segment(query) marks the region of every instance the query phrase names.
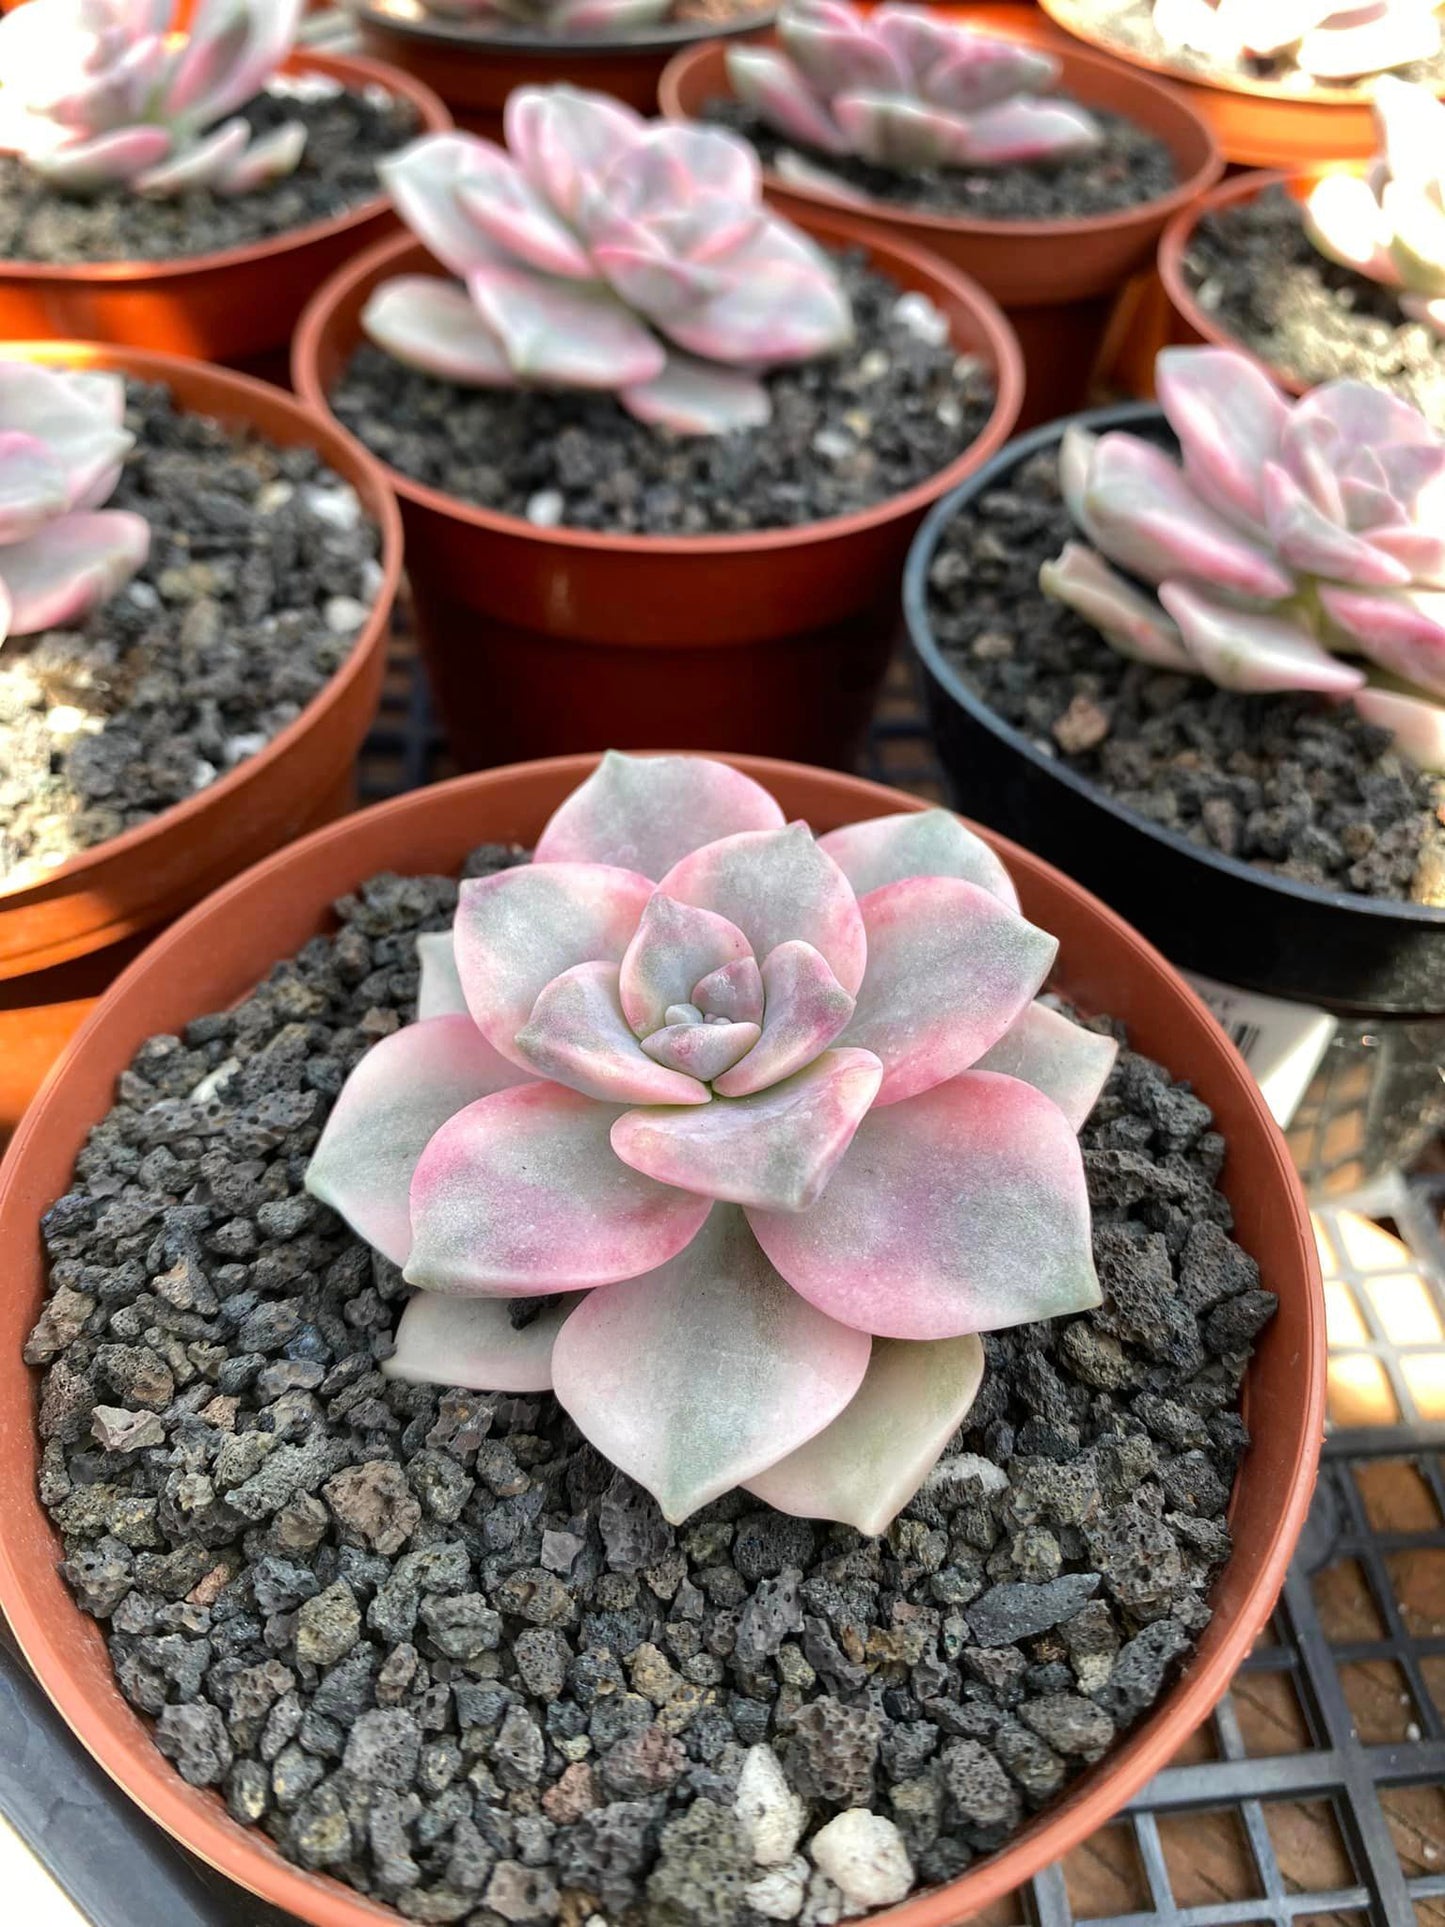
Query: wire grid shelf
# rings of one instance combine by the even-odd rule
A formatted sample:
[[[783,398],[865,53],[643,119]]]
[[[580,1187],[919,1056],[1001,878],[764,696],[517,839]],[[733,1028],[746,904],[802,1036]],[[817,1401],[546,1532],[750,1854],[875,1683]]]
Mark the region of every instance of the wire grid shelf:
[[[1015,1895],[973,1918],[986,1927],[1445,1927],[1445,1175],[1395,1180],[1360,1201],[1373,1217],[1334,1203],[1316,1211],[1331,1323],[1330,1427],[1314,1506],[1272,1623],[1208,1722],[1119,1818]],[[110,1785],[63,1729],[13,1654],[0,1644],[0,1809],[98,1927],[294,1927],[176,1849]],[[391,667],[380,716],[361,765],[361,798],[371,802],[449,773],[417,665],[403,653]],[[890,679],[862,765],[865,774],[933,797],[943,793],[906,670]]]

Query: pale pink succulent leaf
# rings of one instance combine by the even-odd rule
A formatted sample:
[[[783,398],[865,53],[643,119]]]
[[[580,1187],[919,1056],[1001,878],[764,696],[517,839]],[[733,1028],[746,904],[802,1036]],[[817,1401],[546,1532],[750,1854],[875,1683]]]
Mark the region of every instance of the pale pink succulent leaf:
[[[936,30],[935,54],[926,64],[915,55],[909,64],[921,77],[921,91],[929,101],[970,116],[1015,96],[1045,93],[1057,83],[1062,69],[1054,55],[1002,36],[966,32],[926,16],[926,27]],[[889,41],[896,32],[896,11],[890,7],[878,22],[879,37]]]
[[[845,1031],[856,1007],[855,998],[841,987],[822,954],[810,944],[796,940],[779,945],[766,956],[760,969],[764,994],[764,1018],[759,1040],[744,1058],[717,1079],[716,1089],[721,1096],[740,1099],[780,1081],[813,1061]]]
[[[808,1],[786,7],[778,23],[779,39],[804,78],[827,98],[847,86],[868,86],[888,91],[907,92],[911,80],[904,61],[855,9],[849,6]]]
[[[775,220],[766,224],[730,261],[730,273],[719,293],[701,301],[694,310],[667,318],[666,329],[671,339],[694,355],[730,363],[778,363],[812,359],[840,349],[852,339],[853,321],[848,299],[831,267],[807,239]]]
[[[237,0],[219,0],[219,5],[208,3],[198,8],[165,92],[168,113],[178,120],[195,114],[198,124],[213,99],[219,95],[238,68],[251,35],[251,9]],[[228,113],[239,101],[217,111]]]
[[[674,352],[668,354],[662,373],[648,382],[624,387],[618,395],[625,408],[638,419],[681,435],[719,435],[765,426],[772,417],[772,404],[767,388],[755,378],[738,370]]]
[[[603,95],[563,86],[550,88],[518,88],[508,97],[504,111],[506,145],[526,175],[565,222],[575,226],[588,192],[595,190],[604,173],[645,136],[646,123],[630,108]]]
[[[716,1098],[704,1108],[668,1110],[657,1108],[629,1110],[612,1126],[612,1146],[619,1160],[661,1182],[707,1197],[783,1212],[806,1214],[824,1191],[877,1093],[883,1070],[878,1058],[864,1049],[828,1049],[792,1077],[740,1099]]]
[[[754,149],[745,141],[723,129],[689,123],[655,122],[647,124],[640,138],[629,144],[608,169],[605,186],[606,200],[625,216],[666,204],[673,197],[690,195],[704,201],[711,196],[746,205],[759,199],[761,192],[761,167]]]
[[[244,106],[260,92],[287,56],[295,40],[305,0],[200,0],[191,25],[188,49],[226,34],[226,23],[235,5],[240,4],[247,29],[240,54],[224,65],[207,86],[198,88],[186,112],[193,124],[207,124]]]
[[[1390,254],[1391,231],[1380,202],[1369,183],[1357,174],[1328,174],[1315,184],[1304,203],[1302,221],[1310,240],[1319,251],[1344,266],[1387,285],[1399,282]]]
[[[813,163],[804,156],[786,148],[779,150],[773,161],[773,171],[786,182],[844,206],[868,208],[874,204],[871,197],[826,169]]]
[[[953,812],[944,809],[930,809],[872,818],[843,826],[818,837],[819,847],[839,865],[859,899],[882,886],[920,876],[951,876],[979,885],[1014,911],[1018,909],[1018,894],[1006,867],[985,840],[967,828]]]
[[[1401,285],[1412,293],[1434,299],[1445,294],[1445,207],[1441,203],[1441,180],[1445,180],[1445,155],[1439,162],[1439,178],[1429,187],[1410,188],[1396,180],[1385,189],[1382,208],[1390,231],[1389,257]]]
[[[764,1013],[764,990],[761,972],[756,959],[749,955],[709,972],[694,985],[689,1001],[704,1015],[736,1022],[760,1024]]]
[[[304,154],[308,131],[304,122],[292,121],[277,127],[267,134],[250,142],[245,151],[226,171],[215,187],[216,192],[231,197],[253,192],[294,172]]]
[[[0,418],[7,431],[28,436],[44,444],[61,465],[65,479],[65,506],[75,509],[96,509],[109,497],[134,438],[124,429],[125,389],[122,376],[48,368],[39,363],[0,360]]]
[[[164,127],[133,126],[77,141],[26,158],[33,171],[54,188],[78,194],[93,192],[117,182],[129,181],[157,164],[171,151],[172,137]]]
[[[150,531],[143,517],[126,511],[105,511],[72,513],[45,524],[24,540],[0,549],[0,565],[10,601],[9,633],[23,635],[74,622],[104,600],[131,577],[149,553]]]
[[[659,881],[679,860],[706,844],[745,831],[781,829],[786,821],[780,807],[761,785],[731,765],[709,758],[683,755],[642,757],[608,750],[590,776],[572,792],[551,817],[535,845],[534,864],[562,861],[610,864]]]
[[[514,1324],[512,1302],[501,1298],[450,1297],[434,1292],[418,1292],[411,1297],[396,1328],[394,1354],[380,1366],[384,1377],[405,1382],[514,1394],[550,1391],[552,1384],[552,1354],[556,1336],[586,1294],[565,1294],[538,1309],[535,1317],[520,1326]]]
[[[595,278],[594,268],[577,237],[563,224],[514,161],[489,142],[477,140],[469,150],[466,169],[454,189],[458,203],[498,249],[539,272],[584,280]]]
[[[1368,533],[1371,545],[1405,565],[1412,583],[1427,588],[1445,588],[1445,520],[1423,520],[1415,523],[1388,523],[1372,527]]]
[[[443,1016],[405,1027],[378,1041],[353,1069],[334,1105],[306,1173],[307,1190],[339,1213],[359,1235],[399,1266],[405,1264],[411,1249],[410,1185],[419,1158],[434,1133],[467,1104],[521,1082],[521,1074],[494,1051],[467,1016]]]
[[[8,428],[0,434],[0,547],[22,539],[67,508],[69,493],[65,468],[57,453],[38,437],[22,430]]]
[[[855,996],[863,977],[868,952],[862,918],[853,891],[839,866],[820,848],[805,823],[797,822],[782,829],[746,832],[719,839],[683,858],[664,876],[659,887],[664,896],[723,916],[741,931],[754,958],[766,958],[778,945],[795,939],[811,944],[820,952],[844,989]]]
[[[553,1383],[559,1401],[595,1449],[652,1493],[674,1525],[799,1446],[834,1419],[859,1389],[867,1367],[871,1341],[820,1314],[791,1291],[760,1251],[740,1211],[719,1205],[688,1248],[652,1274],[591,1293],[562,1327],[552,1353]]]
[[[550,981],[539,994],[528,1021],[516,1035],[516,1048],[539,1075],[606,1103],[692,1105],[709,1102],[705,1086],[645,1054],[623,1015],[618,993],[618,964],[593,961],[572,966]]]
[[[9,595],[4,583],[3,577],[0,577],[0,645],[4,642],[11,632],[11,607]]]
[[[1313,459],[1320,446],[1334,451],[1336,461],[1356,450],[1371,450],[1378,458],[1393,447],[1438,447],[1439,438],[1416,409],[1400,398],[1359,380],[1338,380],[1317,387],[1294,405],[1279,443],[1278,459],[1309,493]],[[1318,505],[1328,510],[1329,504],[1319,500]]]
[[[1087,1189],[1077,1137],[1061,1110],[1041,1092],[1014,1078],[971,1070],[906,1101],[870,1111],[819,1201],[806,1213],[749,1210],[757,1240],[796,1291],[834,1318],[879,1336],[924,1339],[948,1338],[1083,1311],[1101,1302],[1091,1251]]]
[[[654,889],[649,879],[611,865],[559,862],[521,866],[462,883],[454,926],[456,964],[471,1017],[496,1049],[522,1069],[531,1069],[514,1042],[545,986],[576,963],[621,962]]]
[[[1018,98],[985,109],[970,118],[960,159],[973,165],[996,166],[1044,161],[1056,162],[1092,153],[1100,147],[1103,138],[1098,121],[1084,109],[1069,102]]]
[[[1259,478],[1263,464],[1276,458],[1291,407],[1262,369],[1251,358],[1230,350],[1165,348],[1156,358],[1155,377],[1160,405],[1179,440],[1185,475],[1204,501],[1236,525],[1254,534],[1264,531],[1264,507]]]
[[[643,1040],[641,1047],[645,1054],[659,1064],[709,1084],[732,1068],[756,1043],[761,1033],[759,1025],[752,1021],[714,1023],[689,1021],[681,1023],[672,1022]]]
[[[832,115],[845,136],[849,151],[873,164],[902,170],[962,165],[971,153],[974,123],[921,100],[857,88],[834,95],[829,104]]]
[[[1187,649],[1200,670],[1220,687],[1254,693],[1299,689],[1344,694],[1364,681],[1361,673],[1322,648],[1302,621],[1292,616],[1240,609],[1183,583],[1166,583],[1160,587],[1160,599],[1177,623]]]
[[[786,137],[826,153],[841,155],[848,152],[849,142],[832,118],[825,105],[789,59],[772,49],[744,46],[728,47],[725,58],[729,83],[736,97]]]
[[[460,1295],[517,1296],[587,1289],[650,1271],[681,1251],[700,1230],[712,1202],[657,1182],[622,1163],[610,1146],[608,1132],[622,1112],[553,1083],[530,1083],[484,1098],[457,1113],[429,1140],[410,1186],[413,1246],[404,1276],[422,1289]]]
[[[1390,689],[1366,687],[1355,692],[1351,699],[1364,720],[1391,732],[1397,750],[1412,763],[1428,772],[1445,774],[1445,708],[1438,703],[1412,697]]]
[[[1266,523],[1275,551],[1288,566],[1304,574],[1321,576],[1364,588],[1398,587],[1409,583],[1410,571],[1404,564],[1322,512],[1281,464],[1267,461],[1260,472]]]
[[[717,292],[722,280],[718,269],[678,257],[646,229],[641,229],[612,241],[593,243],[592,260],[599,274],[625,303],[641,312],[661,326]]]
[[[1099,631],[1117,652],[1132,659],[1174,672],[1191,673],[1196,667],[1181,642],[1178,629],[1162,608],[1115,571],[1097,552],[1078,543],[1068,541],[1058,557],[1040,565],[1039,586],[1045,594],[1069,607]]]
[[[452,933],[448,931],[420,934],[415,941],[419,966],[418,1021],[423,1022],[433,1017],[469,1015],[457,968]]]
[[[457,186],[477,170],[514,165],[499,148],[457,130],[423,135],[378,164],[378,173],[401,219],[436,258],[455,275],[464,278],[479,266],[501,259],[498,248],[457,197]]]
[[[651,380],[662,373],[667,358],[661,344],[637,316],[605,288],[589,283],[542,277],[524,268],[488,263],[467,276],[467,289],[483,320],[499,340],[513,373],[523,381],[583,388],[617,388]]]
[[[1066,427],[1060,443],[1058,473],[1059,487],[1072,521],[1077,528],[1095,542],[1101,538],[1090,522],[1086,497],[1090,471],[1099,440],[1099,435],[1073,422]]]
[[[135,192],[151,198],[166,198],[211,186],[225,177],[228,171],[245,153],[250,136],[249,123],[240,117],[223,123],[191,144],[174,150],[160,165],[147,169],[133,178]]]
[[[1046,978],[1057,954],[1058,942],[975,884],[949,877],[913,877],[868,893],[859,903],[867,934],[868,964],[855,1012],[842,1041],[875,1052],[886,1069],[877,1104],[887,1108],[956,1077],[999,1040],[1027,1007]]]
[[[1058,1106],[1076,1132],[1082,1128],[1104,1088],[1120,1049],[1115,1039],[1077,1024],[1042,1002],[1030,1003],[1006,1033],[978,1061],[975,1068],[1018,1078],[1044,1093]]]
[[[1430,590],[1363,591],[1321,583],[1318,592],[1323,612],[1354,648],[1376,664],[1433,693],[1445,695],[1445,592]]]
[[[406,275],[388,279],[371,292],[362,314],[361,327],[368,338],[396,359],[447,380],[478,387],[516,387],[517,379],[502,345],[461,286],[430,275]]]
[[[985,1356],[981,1338],[972,1333],[956,1338],[921,1342],[883,1338],[874,1339],[868,1370],[859,1391],[834,1421],[802,1446],[746,1482],[746,1489],[773,1509],[795,1516],[836,1520],[868,1536],[880,1536],[916,1494],[975,1401],[983,1377]]]
[[[699,980],[723,967],[749,958],[752,954],[746,935],[728,918],[673,898],[664,886],[650,897],[621,962],[620,995],[622,1012],[638,1038],[646,1037],[665,1024],[669,1006],[692,1001],[692,991]]]

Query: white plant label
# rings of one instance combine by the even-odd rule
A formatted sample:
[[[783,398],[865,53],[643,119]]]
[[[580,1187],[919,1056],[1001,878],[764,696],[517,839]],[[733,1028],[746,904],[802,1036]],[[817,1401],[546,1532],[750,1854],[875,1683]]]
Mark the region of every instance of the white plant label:
[[[1226,1031],[1259,1084],[1271,1112],[1279,1126],[1287,1127],[1338,1028],[1338,1019],[1319,1008],[1254,993],[1186,971],[1186,978]]]

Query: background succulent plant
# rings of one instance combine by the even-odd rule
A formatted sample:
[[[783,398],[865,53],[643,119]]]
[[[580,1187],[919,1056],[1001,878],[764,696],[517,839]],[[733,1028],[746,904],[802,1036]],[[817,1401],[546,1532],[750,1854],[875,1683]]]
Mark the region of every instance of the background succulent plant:
[[[0,361],[0,641],[75,621],[126,581],[147,556],[150,532],[142,517],[123,511],[100,511],[119,479],[121,463],[134,438],[123,427],[125,392],[120,376],[49,368],[29,362]]]
[[[1301,71],[1317,80],[1351,80],[1430,59],[1440,48],[1440,24],[1433,0],[1364,0],[1360,5],[1338,5],[1335,0],[1154,0],[1153,23],[1163,39],[1172,46],[1194,49],[1223,64],[1289,57]]]
[[[1097,148],[1102,136],[1095,119],[1074,104],[1035,97],[1058,82],[1060,64],[1052,55],[1002,37],[976,32],[914,5],[884,4],[866,16],[842,0],[787,0],[776,23],[780,48],[729,47],[726,57],[729,80],[737,96],[783,135],[820,154],[852,157],[899,170],[951,166],[986,166],[1071,156]],[[809,163],[786,154],[779,156],[780,172],[810,177]]]
[[[144,195],[167,197],[204,188],[227,196],[245,193],[294,170],[305,146],[305,126],[291,121],[258,138],[238,111],[259,94],[291,49],[303,0],[200,0],[188,35],[168,32],[175,0],[32,0],[0,20],[0,151],[16,152],[48,184],[79,195],[122,186]]]
[[[1381,150],[1365,174],[1337,173],[1325,176],[1313,189],[1305,205],[1305,227],[1315,245],[1329,257],[1401,293],[1401,308],[1445,334],[1445,105],[1426,87],[1385,75],[1376,84],[1373,103]]]
[[[589,1441],[652,1492],[673,1522],[739,1484],[784,1510],[839,1519],[876,1533],[912,1495],[972,1403],[983,1367],[979,1331],[1084,1309],[1098,1302],[1078,1129],[1107,1077],[1116,1046],[1034,1000],[1055,956],[1056,941],[1021,917],[1010,878],[990,850],[944,810],[860,822],[817,838],[741,772],[702,758],[609,756],[548,822],[530,864],[463,885],[452,937],[423,939],[420,1019],[371,1049],[339,1094],[306,1181],[420,1289],[403,1314],[390,1374],[493,1391],[553,1389]]]
[[[375,290],[362,317],[366,333],[389,353],[443,377],[476,386],[610,389],[634,415],[685,433],[709,433],[766,422],[771,411],[767,391],[752,370],[824,355],[849,340],[853,323],[846,295],[826,256],[808,237],[764,207],[758,161],[747,143],[721,130],[649,122],[606,96],[554,87],[518,89],[505,104],[506,148],[461,132],[425,136],[380,167],[396,207],[411,228],[465,287],[429,276],[400,276]]]
[[[674,0],[424,0],[425,11],[438,15],[473,21],[482,26],[508,26],[559,35],[606,37],[646,27],[666,19],[673,10]]]
[[[1092,547],[1072,542],[1040,571],[1041,587],[1091,622],[1120,654],[1246,692],[1309,690],[1350,698],[1365,717],[1393,731],[1399,748],[1424,768],[1445,770],[1445,443],[1410,405],[1361,382],[1333,381],[1292,404],[1249,357],[1227,349],[1178,349],[1162,351],[1156,369],[1160,406],[1179,441],[1181,461],[1136,435],[1068,428],[1061,445],[1059,478],[1072,518]],[[1148,594],[1110,565],[1154,588]]]

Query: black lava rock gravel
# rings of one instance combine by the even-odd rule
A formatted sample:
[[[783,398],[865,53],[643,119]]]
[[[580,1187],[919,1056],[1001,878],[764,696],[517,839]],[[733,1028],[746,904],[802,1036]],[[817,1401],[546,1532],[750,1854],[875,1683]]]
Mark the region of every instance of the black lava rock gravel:
[[[1365,723],[1352,708],[1303,695],[1242,695],[1124,660],[1081,618],[1041,593],[1037,571],[1076,534],[1058,490],[1056,452],[1046,450],[977,499],[944,530],[930,572],[929,614],[935,637],[960,674],[997,715],[1135,811],[1201,844],[1303,883],[1376,897],[1445,904],[1445,787],[1393,753],[1388,733]]]
[[[259,750],[295,718],[349,655],[379,586],[378,535],[353,490],[306,448],[283,449],[176,407],[164,386],[131,383],[126,421],[138,439],[107,507],[141,512],[152,528],[148,560],[130,583],[75,628],[9,638],[0,652],[0,890],[28,883],[78,853],[158,815]]]
[[[336,414],[376,454],[401,473],[470,503],[537,523],[625,533],[666,534],[721,533],[799,525],[868,508],[926,480],[960,456],[985,425],[996,397],[992,373],[938,337],[936,309],[918,313],[916,295],[900,310],[898,285],[846,254],[838,259],[855,313],[856,340],[842,355],[769,374],[774,417],[767,426],[720,436],[677,437],[638,422],[611,395],[473,389],[438,380],[365,345],[356,353],[330,400]]]
[[[57,266],[116,261],[165,261],[244,247],[324,222],[383,195],[375,165],[419,132],[419,117],[408,102],[377,89],[358,92],[262,94],[241,112],[259,135],[297,118],[307,124],[308,140],[301,162],[292,174],[256,192],[234,197],[199,191],[165,200],[146,200],[123,190],[82,197],[60,194],[36,179],[17,158],[0,154],[0,261],[44,263]]]
[[[239,1005],[144,1044],[44,1223],[52,1294],[25,1354],[42,1369],[43,1499],[65,1538],[65,1577],[107,1635],[119,1682],[179,1771],[297,1860],[395,1904],[407,1919],[482,1927],[559,1919],[750,1927],[763,1918],[836,1921],[843,1899],[795,1847],[801,1833],[859,1803],[892,1825],[915,1883],[942,1882],[1000,1843],[1153,1704],[1209,1619],[1208,1587],[1231,1546],[1222,1511],[1246,1438],[1237,1403],[1251,1343],[1274,1309],[1215,1184],[1225,1150],[1205,1105],[1153,1063],[1126,1051],[1084,1137],[1105,1303],[1096,1313],[988,1337],[989,1369],[977,1406],[919,1495],[882,1539],[774,1513],[739,1492],[671,1529],[648,1496],[584,1444],[550,1397],[483,1395],[390,1383],[379,1374],[406,1291],[399,1275],[302,1190],[306,1160],[341,1081],[370,1044],[413,1014],[415,932],[449,922],[455,883],[381,876],[341,904],[338,934],[316,939]],[[753,1868],[764,1807],[776,1864]],[[478,851],[471,874],[509,859]]]

